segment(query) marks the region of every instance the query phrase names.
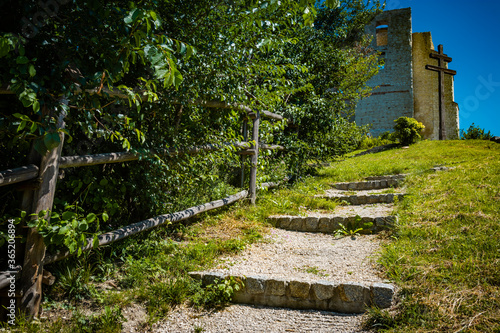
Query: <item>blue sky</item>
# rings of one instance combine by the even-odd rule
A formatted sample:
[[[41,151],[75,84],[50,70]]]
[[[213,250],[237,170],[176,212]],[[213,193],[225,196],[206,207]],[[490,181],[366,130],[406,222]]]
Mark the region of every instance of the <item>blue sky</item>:
[[[453,58],[448,67],[457,71],[455,78],[455,100],[460,106],[460,129],[466,129],[473,123],[477,126],[491,132],[493,135],[500,136],[500,0],[479,0],[475,1],[455,0],[386,0],[386,10],[412,7],[413,32],[422,32],[431,31],[434,45],[444,44],[444,53]]]

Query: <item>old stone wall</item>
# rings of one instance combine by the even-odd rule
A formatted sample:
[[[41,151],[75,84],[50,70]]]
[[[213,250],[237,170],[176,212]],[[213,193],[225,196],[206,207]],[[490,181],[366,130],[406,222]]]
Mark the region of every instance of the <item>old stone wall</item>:
[[[378,74],[367,83],[370,87],[379,87],[374,89],[371,96],[359,102],[357,106],[355,120],[358,125],[373,124],[371,135],[377,136],[386,131],[393,131],[394,125],[394,120],[402,116],[414,117],[412,66],[412,35],[411,8],[382,12],[366,28],[366,33],[374,36],[371,47],[380,52],[385,60],[385,65]]]
[[[430,57],[430,53],[437,53],[434,48],[430,32],[413,33],[413,72],[414,94],[414,118],[421,122],[426,126],[422,134],[423,138],[427,139],[438,140],[440,124],[439,119],[439,73],[426,69],[426,65],[431,65],[438,66],[438,60]],[[452,75],[445,75],[445,122],[446,139],[458,139],[458,131],[459,127],[458,118],[458,105],[454,101],[454,80]]]
[[[359,125],[372,124],[371,135],[377,136],[386,131],[393,131],[394,125],[394,120],[402,116],[412,117],[426,125],[422,135],[424,139],[439,139],[439,86],[438,73],[426,69],[426,65],[438,66],[438,60],[430,57],[430,53],[436,53],[430,32],[412,33],[411,8],[406,8],[384,12],[377,16],[365,29],[366,33],[374,36],[371,47],[381,53],[381,57],[385,60],[385,65],[376,76],[369,81],[368,85],[374,88],[372,95],[359,102],[356,108],[355,122]],[[445,123],[446,139],[459,139],[459,115],[458,104],[454,102],[454,76],[446,74],[444,82],[445,88]]]

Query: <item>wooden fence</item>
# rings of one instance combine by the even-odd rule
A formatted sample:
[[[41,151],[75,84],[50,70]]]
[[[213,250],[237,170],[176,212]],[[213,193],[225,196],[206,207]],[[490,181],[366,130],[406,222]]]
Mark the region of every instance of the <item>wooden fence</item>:
[[[248,189],[222,199],[186,209],[182,211],[163,215],[144,220],[98,236],[98,246],[102,246],[169,222],[180,221],[209,210],[228,205],[238,200],[248,198],[252,204],[255,203],[257,191],[257,169],[259,150],[283,150],[284,146],[259,144],[259,127],[261,116],[276,120],[283,120],[282,116],[266,111],[254,111],[247,106],[239,105],[232,105],[217,101],[205,101],[197,100],[187,102],[209,108],[235,109],[244,112],[242,131],[245,142],[207,144],[189,148],[181,151],[171,150],[156,151],[149,153],[171,156],[182,154],[195,154],[223,149],[229,145],[239,150],[243,160],[248,154],[251,160]],[[64,134],[60,132],[61,143],[55,148],[49,151],[43,156],[39,165],[31,164],[0,172],[0,187],[7,185],[29,181],[38,183],[36,187],[24,191],[21,209],[30,214],[37,214],[44,210],[52,210],[59,169],[113,163],[128,162],[138,160],[141,155],[130,152],[123,152],[78,156],[61,156],[64,139]],[[38,316],[42,293],[43,266],[71,256],[70,252],[46,253],[45,245],[36,228],[29,228],[27,235],[22,268],[15,268],[11,267],[10,271],[0,272],[0,289],[8,287],[11,278],[20,279],[16,293],[17,303],[21,311],[31,317]],[[58,128],[64,128],[64,120],[65,114],[61,112],[58,121]],[[242,163],[241,176],[241,187],[244,188],[245,170],[244,163]],[[92,248],[92,239],[87,239],[88,244],[81,250],[88,250]],[[248,141],[248,121],[254,123]],[[276,183],[261,184],[261,187],[276,187]],[[114,93],[114,97],[121,97],[118,93]],[[107,91],[108,95],[113,96],[113,92]],[[29,160],[34,160],[32,155]]]

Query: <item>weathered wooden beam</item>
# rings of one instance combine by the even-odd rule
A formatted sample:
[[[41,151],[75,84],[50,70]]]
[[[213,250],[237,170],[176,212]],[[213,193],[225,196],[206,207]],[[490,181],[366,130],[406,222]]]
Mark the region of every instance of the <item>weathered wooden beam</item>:
[[[259,146],[259,133],[260,117],[260,113],[261,112],[257,111],[257,117],[251,121],[253,121],[252,134],[251,139],[256,143],[252,147],[256,153],[251,156],[251,166],[249,182],[249,195],[251,203],[255,205],[256,199],[257,189],[256,185],[257,181],[258,155],[258,149],[255,148]]]
[[[126,152],[119,152],[117,153],[107,153],[91,155],[75,156],[66,156],[60,158],[60,168],[65,168],[97,165],[102,164],[126,162],[138,160],[140,156],[140,153]],[[176,156],[182,154],[190,154],[192,155],[207,152],[220,150],[226,147],[233,146],[237,149],[246,149],[251,147],[251,144],[246,142],[237,142],[235,143],[209,144],[191,147],[183,150],[167,149],[157,152],[156,153],[160,155]],[[148,154],[155,154],[153,151]]]
[[[275,182],[268,182],[260,184],[259,188],[262,189],[268,189],[275,188],[289,181],[290,181],[291,177],[288,176],[284,178],[283,181]]]
[[[0,87],[0,95],[10,95],[15,94],[14,91],[10,90],[10,87],[9,87],[4,86]]]
[[[227,103],[223,101],[197,99],[193,100],[187,100],[182,102],[178,100],[171,101],[175,104],[187,104],[201,106],[209,108],[235,109],[246,112],[249,118],[253,119],[256,117],[256,113],[249,107],[241,104],[231,103]],[[128,99],[128,95],[122,91],[117,89],[110,89],[106,87],[101,88],[87,89],[84,91],[90,94],[104,95],[121,99]],[[283,116],[265,110],[261,111],[261,116],[277,120],[284,120]],[[139,94],[141,100],[145,102],[148,98],[148,96],[143,94],[143,91],[134,90],[133,94]],[[15,94],[7,87],[2,87],[0,90],[0,94]],[[80,93],[82,92],[81,88],[77,88],[74,93]]]
[[[36,165],[30,164],[31,165],[5,170],[0,172],[0,186],[3,186],[24,181],[36,178],[39,173],[39,169]]]
[[[430,53],[430,57],[433,58],[437,59],[441,59],[447,62],[452,62],[452,58],[447,56],[446,54],[432,53]]]
[[[42,297],[43,262],[45,257],[45,252],[46,248],[42,237],[36,228],[30,228],[27,235],[21,280],[22,296],[20,308],[28,317],[37,317],[39,313],[39,309]],[[40,174],[41,182],[39,188],[36,189],[34,194],[33,213],[37,214],[42,211],[46,210],[48,211],[52,210],[53,203],[59,169],[59,161],[64,140],[64,133],[59,131],[60,141],[58,146],[48,151],[42,158],[40,168]],[[65,113],[61,112],[57,125],[58,128],[64,128],[64,121]],[[50,220],[50,214],[45,219]],[[63,104],[67,101],[61,101]]]
[[[266,150],[285,150],[285,147],[280,145],[273,145],[263,144],[259,144],[259,149]]]
[[[98,246],[106,245],[147,230],[165,224],[184,220],[201,213],[224,206],[228,205],[236,201],[246,198],[249,192],[245,190],[238,193],[219,200],[214,201],[201,205],[195,206],[179,212],[159,216],[138,222],[116,230],[102,234],[98,236]],[[45,258],[44,264],[52,263],[66,258],[72,255],[68,252],[59,252],[52,255],[47,255]],[[88,238],[86,246],[82,248],[82,251],[86,251],[91,249],[93,240],[92,238]]]
[[[278,114],[273,113],[268,111],[263,110],[260,112],[262,117],[270,118],[276,120],[280,120],[280,121],[285,119],[284,117]]]
[[[444,72],[445,74],[456,75],[457,73],[457,71],[448,69],[435,66],[431,65],[426,65],[426,69],[438,72]]]
[[[237,153],[240,155],[255,155],[255,149],[245,149],[247,150],[242,150]]]
[[[14,270],[8,271],[4,271],[0,272],[0,290],[8,286],[13,282],[17,281],[20,278],[21,266],[16,266]]]
[[[104,95],[121,99],[128,99],[128,95],[122,91],[118,89],[110,89],[106,87],[101,88],[103,89],[98,88],[90,89],[86,89],[85,92],[90,94],[93,95],[97,95],[101,96]],[[144,101],[148,99],[148,96],[140,94],[144,92],[143,91],[135,90],[133,92],[134,94],[138,94],[141,96],[141,100]],[[78,87],[74,92],[74,93],[78,94],[82,93],[82,89]]]

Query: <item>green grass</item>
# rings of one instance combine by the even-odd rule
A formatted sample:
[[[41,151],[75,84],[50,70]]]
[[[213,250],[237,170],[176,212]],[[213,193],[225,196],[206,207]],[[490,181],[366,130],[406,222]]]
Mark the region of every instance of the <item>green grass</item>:
[[[400,286],[400,302],[392,312],[372,309],[366,326],[388,332],[500,332],[500,145],[483,141],[451,141],[447,142],[422,142],[405,150],[400,149],[346,160],[323,172],[342,181],[357,180],[364,176],[397,173],[411,173],[406,182],[408,195],[399,203],[396,211],[400,218],[400,225],[392,236],[393,241],[384,247],[379,262],[388,278]],[[441,172],[430,172],[429,168],[443,164],[454,169]]]
[[[184,223],[160,228],[125,240],[86,255],[77,260],[72,259],[46,267],[57,277],[56,285],[46,290],[44,307],[63,308],[69,311],[68,319],[45,320],[30,323],[19,318],[18,332],[71,332],[85,324],[97,332],[119,331],[124,320],[120,311],[132,303],[144,305],[149,318],[143,329],[166,316],[171,309],[181,304],[216,307],[225,304],[234,285],[216,285],[206,290],[189,277],[187,272],[212,267],[219,257],[237,253],[253,242],[260,241],[268,228],[267,216],[275,214],[300,214],[306,210],[332,211],[338,203],[312,197],[331,187],[332,182],[361,180],[367,176],[401,173],[411,174],[405,182],[408,194],[396,207],[400,222],[383,250],[379,263],[385,275],[399,286],[398,305],[390,311],[372,309],[366,326],[388,332],[500,332],[500,145],[484,141],[464,141],[430,142],[424,141],[405,149],[399,149],[337,161],[314,177],[308,177],[298,181],[292,186],[271,191],[260,191],[256,206],[240,203],[196,217]],[[438,164],[454,168],[448,171],[433,172],[429,169]],[[112,281],[118,288],[103,289],[99,286]],[[82,310],[90,310],[93,314],[82,315]],[[312,266],[308,272],[319,275]],[[67,297],[75,300],[68,305]]]

